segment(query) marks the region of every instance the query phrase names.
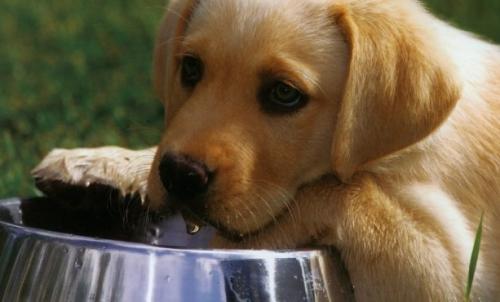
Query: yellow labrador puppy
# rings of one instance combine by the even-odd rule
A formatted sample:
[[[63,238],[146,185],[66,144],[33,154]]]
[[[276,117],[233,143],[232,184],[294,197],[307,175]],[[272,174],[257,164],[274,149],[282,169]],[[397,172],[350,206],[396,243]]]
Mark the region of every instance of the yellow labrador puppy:
[[[159,32],[155,53],[155,84],[166,109],[166,130],[157,148],[139,151],[110,148],[53,151],[33,173],[38,179],[80,185],[102,183],[120,188],[124,194],[139,192],[153,209],[178,208],[191,220],[211,224],[218,228],[220,237],[213,244],[218,247],[291,248],[312,245],[335,246],[340,250],[355,288],[356,299],[360,301],[462,301],[475,230],[484,211],[485,229],[473,296],[475,300],[492,301],[500,298],[500,94],[500,49],[435,19],[415,0],[172,0]]]

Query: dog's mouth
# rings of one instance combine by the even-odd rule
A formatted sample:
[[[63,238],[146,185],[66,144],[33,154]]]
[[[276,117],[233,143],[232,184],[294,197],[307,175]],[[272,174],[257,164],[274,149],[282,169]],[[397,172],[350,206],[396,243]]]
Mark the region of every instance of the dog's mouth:
[[[201,231],[202,228],[207,224],[204,219],[200,218],[199,215],[194,214],[191,210],[187,209],[182,209],[181,213],[186,224],[186,230],[188,234],[193,235],[194,235]]]
[[[182,208],[180,211],[185,221],[187,234],[195,235],[202,230],[202,228],[209,225],[216,229],[219,235],[233,242],[244,242],[246,239],[255,237],[269,228],[279,223],[282,217],[285,216],[287,211],[285,206],[285,209],[268,222],[256,229],[251,231],[245,232],[238,231],[227,226],[211,218],[206,214],[193,211],[188,208]]]
[[[181,209],[181,213],[184,219],[186,226],[186,230],[189,235],[194,235],[201,231],[203,227],[209,225],[215,228],[220,235],[225,238],[234,242],[239,242],[244,241],[245,238],[252,236],[255,232],[243,234],[243,233],[233,230],[210,218],[205,214],[196,213],[188,208]]]

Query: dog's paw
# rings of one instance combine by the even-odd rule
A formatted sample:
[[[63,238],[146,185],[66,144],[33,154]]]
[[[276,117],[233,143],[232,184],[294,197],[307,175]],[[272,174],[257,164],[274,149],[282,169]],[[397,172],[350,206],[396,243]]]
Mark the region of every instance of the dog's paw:
[[[85,207],[97,200],[115,200],[127,198],[138,198],[143,202],[146,197],[147,178],[154,155],[154,149],[134,151],[116,147],[104,147],[92,149],[57,149],[50,152],[32,172],[37,187],[49,197],[67,203],[73,207]]]

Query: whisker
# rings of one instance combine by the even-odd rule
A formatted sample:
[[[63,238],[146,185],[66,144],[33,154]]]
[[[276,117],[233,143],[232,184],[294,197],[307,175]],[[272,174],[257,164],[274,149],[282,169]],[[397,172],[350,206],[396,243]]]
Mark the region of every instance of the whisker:
[[[281,226],[277,220],[277,218],[274,218],[275,222],[274,227],[278,228],[278,230],[281,235],[279,238],[275,238],[274,241],[279,242],[280,242],[284,240],[288,240],[290,236],[290,233],[285,231]],[[285,205],[287,209],[287,213],[289,214],[292,219],[293,224],[294,226],[296,221],[294,218],[293,212],[288,201],[285,201]],[[283,244],[285,242],[282,242],[282,243]]]

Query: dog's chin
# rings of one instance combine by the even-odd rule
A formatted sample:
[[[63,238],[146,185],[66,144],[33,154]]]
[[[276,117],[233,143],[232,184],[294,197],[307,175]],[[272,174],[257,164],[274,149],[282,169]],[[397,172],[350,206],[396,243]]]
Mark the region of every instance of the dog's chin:
[[[211,217],[205,213],[195,212],[188,209],[182,209],[181,212],[186,224],[187,229],[198,230],[206,226],[210,226],[216,229],[219,236],[231,241],[235,242],[239,242],[243,241],[254,233],[253,231],[242,231],[235,228],[227,225],[221,222],[217,219]]]
[[[227,240],[234,242],[241,242],[250,237],[253,236],[259,232],[259,230],[253,231],[247,231],[245,232],[237,230],[216,221],[212,221],[210,220],[207,222],[217,230],[218,235],[226,239]]]
[[[240,229],[235,225],[228,225],[222,222],[221,220],[211,216],[205,212],[199,211],[193,211],[192,209],[184,208],[180,210],[185,222],[187,231],[193,230],[193,234],[200,230],[202,227],[210,226],[214,228],[220,236],[227,240],[234,242],[241,242],[248,238],[255,236],[264,230],[272,224],[272,222],[266,222],[261,225],[254,226],[251,230],[247,227]]]

